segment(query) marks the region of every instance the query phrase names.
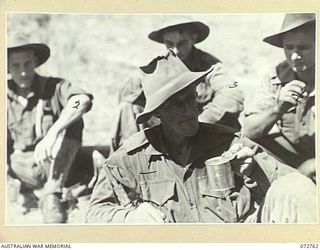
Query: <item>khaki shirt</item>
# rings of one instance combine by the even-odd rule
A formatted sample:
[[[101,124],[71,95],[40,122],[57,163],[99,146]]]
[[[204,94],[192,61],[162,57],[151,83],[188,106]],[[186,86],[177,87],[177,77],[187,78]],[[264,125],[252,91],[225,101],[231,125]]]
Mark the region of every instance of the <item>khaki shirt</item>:
[[[232,130],[223,126],[200,123],[199,131],[192,140],[191,163],[186,166],[181,165],[172,160],[166,148],[166,142],[161,131],[161,126],[154,127],[140,132],[127,139],[121,148],[111,155],[101,168],[97,182],[93,192],[87,216],[87,223],[124,223],[127,213],[135,207],[135,202],[148,202],[165,214],[171,222],[244,222],[255,210],[254,203],[262,200],[271,183],[280,176],[295,170],[278,162],[272,157],[264,152],[256,145],[247,139],[235,135]],[[218,156],[229,149],[231,144],[240,141],[247,146],[254,147],[256,152],[255,159],[259,164],[251,177],[251,183],[247,182],[239,176],[235,175],[235,186],[232,190],[230,195],[212,188],[212,181],[204,162],[208,159]],[[225,205],[230,213],[226,213]],[[232,203],[226,204],[226,199]]]
[[[315,90],[311,93],[308,93],[308,96],[294,108],[288,110],[276,123],[269,133],[270,134],[275,134],[279,133],[283,136],[295,147],[297,151],[310,156],[311,157],[315,157],[315,110],[314,112],[315,104]],[[289,82],[297,79],[294,72],[290,68],[287,62],[282,62],[268,73],[265,78],[257,88],[253,103],[246,108],[245,112],[247,116],[251,114],[261,113],[274,107],[277,103],[280,90]]]
[[[7,122],[8,136],[12,141],[13,150],[28,151],[33,151],[36,145],[45,135],[48,130],[59,117],[61,111],[66,104],[71,96],[79,94],[86,94],[91,97],[91,95],[76,87],[71,85],[71,83],[65,80],[57,78],[49,78],[36,75],[32,86],[33,91],[28,98],[24,98],[16,94],[15,89],[15,84],[12,80],[8,81],[7,106]],[[72,125],[67,132],[67,135],[73,136],[81,141],[83,124],[82,119],[80,121]],[[36,133],[36,128],[37,112],[37,107],[39,100],[43,100],[43,105],[40,118],[41,120],[40,124],[42,132],[41,135]]]

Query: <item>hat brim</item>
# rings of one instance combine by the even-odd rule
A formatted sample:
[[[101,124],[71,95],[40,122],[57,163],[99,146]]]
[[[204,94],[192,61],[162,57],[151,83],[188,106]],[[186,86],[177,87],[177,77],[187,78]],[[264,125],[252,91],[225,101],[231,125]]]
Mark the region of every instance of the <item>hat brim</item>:
[[[8,57],[11,52],[17,52],[27,50],[33,50],[38,59],[36,65],[36,67],[40,66],[42,64],[47,61],[47,60],[50,56],[50,50],[48,46],[44,44],[40,43],[31,43],[33,44],[29,44],[13,47],[11,47],[7,49]]]
[[[190,22],[178,24],[167,26],[158,30],[151,32],[148,36],[148,38],[152,40],[160,43],[164,43],[162,35],[165,31],[176,28],[179,29],[188,30],[192,30],[198,34],[197,40],[194,42],[197,43],[201,42],[204,40],[208,37],[210,30],[208,26],[201,22],[197,21],[193,22]]]
[[[277,33],[270,36],[264,38],[263,41],[270,44],[271,45],[281,48],[283,48],[283,38],[284,34],[285,34],[298,28],[305,25],[309,24],[313,22],[315,22],[315,20],[311,20],[307,22],[296,27],[294,27],[290,29],[283,31]]]
[[[191,72],[191,71],[187,73],[182,75],[179,79],[175,79],[175,80],[168,84],[163,88],[159,90],[151,100],[155,100],[151,102],[147,102],[147,104],[143,112],[138,115],[136,119],[137,124],[141,124],[146,122],[151,118],[152,112],[156,110],[159,107],[172,96],[186,88],[192,84],[198,81],[209,73],[213,70],[214,66],[211,67],[211,68],[206,71],[200,72]]]

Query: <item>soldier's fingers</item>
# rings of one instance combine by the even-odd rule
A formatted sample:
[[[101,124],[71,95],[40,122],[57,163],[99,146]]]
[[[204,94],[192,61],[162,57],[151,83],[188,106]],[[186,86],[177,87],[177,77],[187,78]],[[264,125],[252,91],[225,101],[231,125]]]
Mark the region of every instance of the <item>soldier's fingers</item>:
[[[286,90],[292,93],[296,93],[294,94],[301,95],[304,91],[305,90],[301,88],[297,86],[289,86],[291,87]]]
[[[241,159],[251,157],[254,155],[254,151],[251,148],[247,147],[243,147],[242,149],[237,152],[237,156],[236,157],[237,159]]]
[[[233,154],[236,153],[243,148],[243,145],[240,143],[237,143],[233,144],[229,150],[226,152],[229,152]]]
[[[305,88],[306,84],[303,82],[298,80],[294,80],[290,82],[285,86],[291,87],[289,86],[296,86],[301,88]]]

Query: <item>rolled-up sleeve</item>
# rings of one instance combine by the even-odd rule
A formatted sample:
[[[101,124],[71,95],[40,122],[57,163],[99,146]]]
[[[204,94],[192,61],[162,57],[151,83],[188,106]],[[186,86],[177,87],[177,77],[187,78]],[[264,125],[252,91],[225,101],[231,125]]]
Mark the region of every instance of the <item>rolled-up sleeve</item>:
[[[203,108],[203,112],[199,115],[199,120],[203,122],[214,123],[222,119],[226,113],[239,114],[243,109],[243,105],[244,97],[243,93],[240,88],[229,88],[235,83],[231,76],[229,76],[227,71],[222,63],[218,63],[214,66],[214,70],[207,76],[205,80],[214,95],[213,99]]]
[[[248,105],[246,105],[245,110],[245,116],[250,116],[248,115],[260,113],[270,109],[276,105],[279,88],[281,85],[274,72],[276,70],[272,70],[266,74],[264,78],[257,87],[255,93],[254,97],[252,102],[248,102]]]
[[[60,84],[58,84],[56,89],[55,91],[55,95],[63,107],[65,107],[68,101],[72,96],[77,95],[83,94],[86,95],[92,100],[93,98],[92,94],[89,93],[82,89],[71,84],[69,81],[65,80],[61,80]]]

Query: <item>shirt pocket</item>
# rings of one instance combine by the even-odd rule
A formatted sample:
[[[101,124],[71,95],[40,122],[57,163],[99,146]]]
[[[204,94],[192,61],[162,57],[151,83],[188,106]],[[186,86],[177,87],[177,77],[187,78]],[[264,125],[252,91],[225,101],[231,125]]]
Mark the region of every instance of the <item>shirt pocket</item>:
[[[150,201],[160,206],[164,205],[167,201],[173,198],[175,194],[176,184],[175,180],[150,180],[141,182],[140,183],[142,197],[144,201]]]

